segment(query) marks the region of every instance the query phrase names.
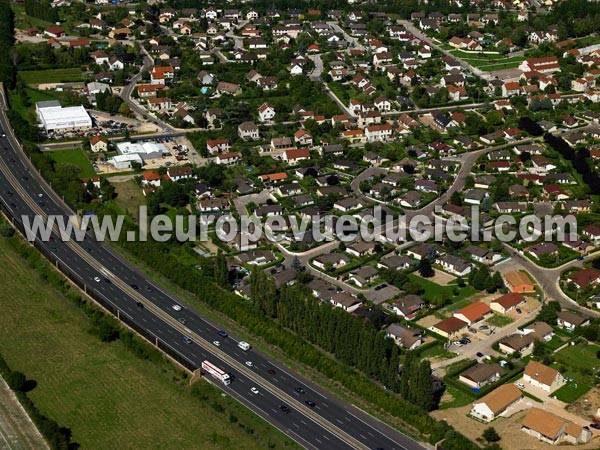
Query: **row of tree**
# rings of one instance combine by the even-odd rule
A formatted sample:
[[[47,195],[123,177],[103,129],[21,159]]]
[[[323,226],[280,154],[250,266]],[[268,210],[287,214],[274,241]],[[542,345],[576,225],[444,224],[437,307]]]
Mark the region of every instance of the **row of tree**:
[[[14,15],[9,0],[1,0],[0,3],[0,82],[3,82],[6,88],[11,89],[14,87],[16,76],[16,71],[11,58],[14,40],[13,34],[14,24]]]
[[[577,150],[573,149],[562,137],[555,136],[547,132],[544,136],[545,142],[551,146],[556,151],[562,155],[566,160],[570,161],[574,168],[582,177],[583,181],[587,184],[592,195],[600,195],[600,177],[597,172],[595,166],[588,163],[588,159],[590,155],[589,150],[585,148],[581,148]]]
[[[33,17],[49,22],[56,23],[59,19],[57,9],[52,7],[50,0],[25,0],[24,4],[25,8],[25,11],[28,16]]]

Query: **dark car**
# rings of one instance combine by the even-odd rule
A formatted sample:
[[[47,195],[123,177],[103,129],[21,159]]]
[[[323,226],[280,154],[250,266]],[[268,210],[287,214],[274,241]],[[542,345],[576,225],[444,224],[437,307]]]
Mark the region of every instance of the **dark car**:
[[[225,331],[221,330],[218,333],[219,336],[223,338],[227,338],[228,336],[228,335]]]
[[[316,404],[315,402],[310,400],[306,400],[305,402],[309,407],[313,408],[317,405]]]
[[[303,388],[301,387],[297,387],[295,390],[296,393],[300,394],[304,394],[305,392]]]
[[[374,288],[375,291],[378,291],[387,287],[387,284],[384,283],[384,284],[379,285]]]
[[[151,292],[153,291],[153,288],[151,286],[147,286],[145,287],[146,291]]]
[[[140,308],[144,308],[143,304],[140,302],[136,302],[137,307]]]
[[[268,369],[270,370],[267,370],[267,373],[271,375],[275,375],[276,373],[276,371],[272,369]]]
[[[483,353],[479,352],[477,352],[476,355],[477,357],[481,358],[485,355]]]
[[[135,284],[131,284],[130,286],[135,290],[138,290],[139,288],[139,286]]]
[[[184,341],[188,344],[192,343],[192,341],[189,337],[185,336],[184,337]]]
[[[590,427],[595,429],[600,430],[600,424],[596,423],[590,423]]]
[[[281,405],[280,408],[282,412],[286,413],[286,414],[290,412],[290,411],[289,407],[285,405]]]

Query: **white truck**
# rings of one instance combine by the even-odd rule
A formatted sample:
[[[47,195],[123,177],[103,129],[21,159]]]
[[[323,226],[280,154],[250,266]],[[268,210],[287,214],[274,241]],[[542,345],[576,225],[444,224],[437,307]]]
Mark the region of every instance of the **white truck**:
[[[238,347],[244,351],[246,351],[250,349],[251,348],[250,344],[244,341],[240,341],[238,344]]]
[[[229,374],[206,360],[201,363],[202,370],[203,370],[209,374],[214,378],[226,385],[229,385],[231,382],[231,378]]]

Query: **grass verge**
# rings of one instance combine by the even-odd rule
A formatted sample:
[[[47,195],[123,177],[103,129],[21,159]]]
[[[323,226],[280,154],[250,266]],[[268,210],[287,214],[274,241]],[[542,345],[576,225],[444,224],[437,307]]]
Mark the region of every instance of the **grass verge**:
[[[159,354],[149,358],[140,357],[120,339],[109,343],[103,342],[92,332],[89,317],[74,299],[79,298],[78,292],[66,284],[64,293],[40,275],[52,273],[47,263],[31,248],[16,237],[7,239],[0,237],[0,282],[4,289],[0,319],[0,350],[11,368],[22,372],[37,382],[37,387],[27,394],[40,411],[72,430],[73,438],[84,448],[195,448],[221,449],[235,448],[297,448],[295,444],[256,416],[202,380],[188,387],[188,376]],[[147,345],[149,353],[158,353]]]

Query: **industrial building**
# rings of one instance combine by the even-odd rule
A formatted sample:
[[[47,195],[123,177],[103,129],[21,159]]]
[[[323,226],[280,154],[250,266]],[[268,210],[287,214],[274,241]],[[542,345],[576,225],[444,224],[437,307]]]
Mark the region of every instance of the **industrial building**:
[[[36,102],[36,111],[42,126],[47,133],[50,132],[64,130],[84,130],[92,127],[92,120],[83,106],[62,107],[59,101],[52,101]]]
[[[149,141],[147,142],[122,142],[117,144],[117,150],[120,155],[138,155],[145,161],[150,159],[160,158],[170,153],[164,144]]]

